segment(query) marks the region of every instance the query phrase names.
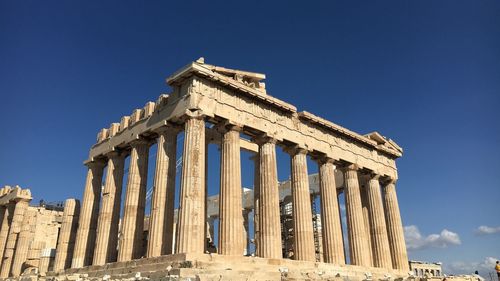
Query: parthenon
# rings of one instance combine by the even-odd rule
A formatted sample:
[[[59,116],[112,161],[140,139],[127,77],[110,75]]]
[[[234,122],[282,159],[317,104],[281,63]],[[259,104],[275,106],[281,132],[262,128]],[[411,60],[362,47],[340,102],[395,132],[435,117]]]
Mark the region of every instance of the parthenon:
[[[58,278],[70,274],[96,272],[105,273],[119,267],[151,263],[170,262],[180,258],[205,260],[207,255],[230,265],[231,260],[278,265],[280,270],[293,259],[292,265],[303,264],[316,269],[320,267],[341,277],[349,275],[360,280],[396,278],[408,278],[409,266],[396,191],[397,174],[396,159],[402,156],[402,149],[392,140],[376,132],[361,135],[269,95],[263,82],[265,74],[230,69],[208,64],[201,58],[177,71],[165,80],[172,89],[170,94],[160,96],[156,102],[150,102],[99,132],[86,160],[87,174],[80,210],[76,200],[67,200],[52,271],[47,276]],[[207,240],[209,219],[207,197],[207,147],[212,142],[220,147],[220,185],[218,200],[218,239],[215,253],[210,252]],[[292,255],[286,256],[283,245],[276,151],[279,147],[290,156],[290,181],[293,242]],[[317,163],[318,194],[320,207],[322,257],[318,258],[315,247],[308,157]],[[242,150],[252,153],[255,168],[251,204],[244,205],[240,154]],[[153,144],[157,145],[150,213],[146,214],[146,203],[149,149]],[[10,264],[11,244],[0,244],[3,255],[1,271],[3,277],[20,275]],[[182,147],[179,202],[176,202],[176,173],[178,145]],[[252,212],[254,253],[248,252],[248,212]],[[347,231],[343,231],[339,205],[345,204]],[[15,215],[10,229],[16,229],[15,223],[19,223]],[[178,144],[178,134],[183,134],[183,144]],[[338,202],[341,193],[346,202]],[[4,230],[3,225],[0,231],[0,243]],[[7,239],[17,239],[9,234]],[[144,228],[148,229],[145,239]]]

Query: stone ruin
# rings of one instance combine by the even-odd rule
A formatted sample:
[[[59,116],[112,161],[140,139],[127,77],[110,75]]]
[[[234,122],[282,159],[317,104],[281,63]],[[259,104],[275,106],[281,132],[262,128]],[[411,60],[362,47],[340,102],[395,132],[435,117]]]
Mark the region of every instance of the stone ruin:
[[[397,172],[396,159],[402,156],[402,149],[393,141],[376,132],[361,135],[340,126],[269,95],[263,82],[265,75],[206,64],[202,58],[180,69],[166,80],[173,90],[169,95],[163,95],[100,131],[85,163],[88,169],[81,209],[77,200],[69,198],[66,202],[53,263],[40,273],[26,272],[21,278],[41,278],[53,280],[140,280],[144,279],[165,280],[330,280],[338,279],[367,280],[416,279],[409,267],[396,191]],[[21,226],[28,216],[16,216],[27,208],[30,195],[18,190],[16,199],[0,197],[2,226],[0,230],[0,244],[3,255],[1,277],[19,278],[23,264],[29,261],[26,256],[27,242]],[[288,185],[287,242],[283,235],[283,203],[285,199],[278,184],[276,150],[278,146],[290,155],[291,175]],[[220,193],[216,199],[207,200],[207,147],[211,142],[220,146]],[[252,153],[255,166],[253,187],[248,195],[241,182],[241,149]],[[157,149],[150,215],[146,215],[147,178],[149,148],[157,143]],[[178,210],[175,209],[175,196],[178,136],[184,134]],[[345,199],[347,218],[347,236],[344,240],[339,205],[340,193]],[[308,156],[317,162],[316,186],[312,189],[307,163]],[[214,237],[210,225],[212,217],[218,218],[218,244],[215,249],[207,237]],[[318,196],[321,214],[312,215],[312,198]],[[253,239],[249,239],[248,212],[253,212]],[[321,221],[321,228],[315,232],[314,218]],[[126,168],[129,174],[125,186],[123,180]],[[250,252],[249,243],[254,243],[255,252]],[[318,236],[321,240],[320,252],[317,245]],[[6,203],[16,207],[5,208]],[[130,163],[125,167],[126,156]],[[123,189],[125,200],[121,202]]]

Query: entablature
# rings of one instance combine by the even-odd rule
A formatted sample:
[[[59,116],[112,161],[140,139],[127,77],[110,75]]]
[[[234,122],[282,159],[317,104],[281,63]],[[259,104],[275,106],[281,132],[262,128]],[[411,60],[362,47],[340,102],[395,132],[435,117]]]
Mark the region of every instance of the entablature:
[[[131,141],[140,138],[154,137],[157,129],[170,123],[182,124],[186,116],[196,112],[212,122],[223,120],[236,124],[241,124],[244,132],[251,136],[265,135],[274,138],[282,145],[297,145],[306,149],[312,154],[320,154],[338,161],[356,164],[361,167],[392,178],[397,178],[395,159],[402,156],[402,149],[394,142],[375,132],[363,136],[306,111],[298,112],[296,107],[271,96],[256,87],[265,76],[261,74],[228,69],[204,64],[199,61],[187,65],[168,78],[167,83],[173,87],[173,94],[163,95],[155,102],[148,102],[143,108],[134,110],[131,116],[124,116],[119,123],[112,123],[109,129],[103,129],[98,135],[98,141],[91,149],[88,161],[105,155],[111,151],[128,147]],[[256,150],[256,145],[242,139],[243,146],[252,151]]]

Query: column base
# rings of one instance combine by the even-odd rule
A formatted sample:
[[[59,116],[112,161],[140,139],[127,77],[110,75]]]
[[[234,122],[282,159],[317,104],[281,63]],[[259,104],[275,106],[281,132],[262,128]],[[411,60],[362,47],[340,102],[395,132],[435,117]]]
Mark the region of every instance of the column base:
[[[271,259],[255,257],[232,256],[213,254],[175,254],[158,257],[138,259],[133,261],[112,263],[101,266],[90,266],[77,269],[70,269],[57,273],[49,272],[46,279],[61,280],[76,280],[75,278],[87,278],[95,280],[118,279],[122,280],[139,277],[154,280],[185,280],[189,278],[196,280],[217,280],[221,277],[225,280],[332,280],[348,279],[354,281],[368,280],[366,273],[371,274],[371,280],[387,280],[387,276],[391,276],[391,280],[400,280],[407,279],[409,273],[392,270],[377,268],[370,268],[351,265],[341,266],[332,264],[317,262],[298,261],[286,259]]]

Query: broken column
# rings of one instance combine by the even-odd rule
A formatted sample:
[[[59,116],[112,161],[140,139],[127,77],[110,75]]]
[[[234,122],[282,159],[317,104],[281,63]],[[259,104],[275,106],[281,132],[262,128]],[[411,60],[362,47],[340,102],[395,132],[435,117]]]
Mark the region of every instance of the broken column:
[[[66,269],[70,267],[73,255],[74,246],[78,224],[79,215],[80,211],[80,204],[78,200],[74,199],[67,199],[65,203],[61,227],[59,235],[58,242],[56,250],[56,255],[54,265],[54,271],[57,272]]]
[[[5,246],[6,244],[11,222],[12,221],[13,209],[14,206],[11,204],[8,204],[1,206],[1,208],[4,214],[2,217],[2,219],[0,227],[0,257],[3,257],[3,254],[5,250]]]
[[[14,256],[17,240],[22,224],[25,212],[29,205],[29,199],[20,198],[15,201],[14,210],[11,224],[3,257],[2,268],[1,266],[0,277],[2,278],[6,278],[10,276],[11,271],[12,263]]]
[[[19,233],[16,245],[15,252],[12,264],[11,275],[14,277],[18,277],[21,273],[22,268],[23,264],[26,260],[29,246],[33,236],[33,230],[36,217],[36,211],[32,210],[28,210],[24,215],[21,227],[20,233]]]

